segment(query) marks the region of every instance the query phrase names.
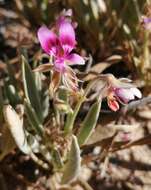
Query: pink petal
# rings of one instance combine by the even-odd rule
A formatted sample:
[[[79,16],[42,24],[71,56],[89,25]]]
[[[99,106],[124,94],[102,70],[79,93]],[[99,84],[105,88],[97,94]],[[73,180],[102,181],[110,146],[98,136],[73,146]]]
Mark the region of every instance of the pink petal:
[[[145,18],[141,18],[143,19],[143,23],[146,24],[151,23],[151,18],[143,17]]]
[[[37,34],[38,34],[38,38],[42,48],[45,52],[49,54],[56,51],[56,46],[58,39],[56,35],[50,30],[45,26],[41,26],[43,27],[40,27]]]
[[[119,110],[119,105],[117,101],[113,99],[108,99],[108,101],[107,102],[110,109],[115,112],[118,110]]]
[[[134,96],[130,89],[118,88],[116,88],[115,91],[115,95],[124,103],[128,103],[129,101],[134,99]]]
[[[142,15],[141,22],[141,23],[144,28],[145,29],[150,30],[151,28],[151,18],[143,16]]]
[[[72,13],[73,15],[72,10],[72,9],[65,10],[65,8],[62,12],[61,16],[59,16],[58,20],[57,18],[57,22],[58,28],[61,23],[62,22],[67,21],[71,22],[70,17],[72,17]]]
[[[65,70],[65,66],[66,66],[64,62],[64,59],[57,59],[54,64],[55,68],[55,70],[61,73],[63,73]]]
[[[84,65],[85,63],[84,59],[82,57],[75,53],[73,53],[71,54],[66,57],[67,61],[69,61],[69,65]]]
[[[60,22],[58,28],[59,26],[59,38],[62,46],[66,54],[69,54],[75,46],[76,42],[75,37],[75,32],[73,27],[71,23],[69,23],[71,22],[65,19],[62,19]]]
[[[142,95],[140,90],[136,88],[131,88],[130,90],[133,94],[135,96],[138,98],[142,98]]]
[[[69,10],[63,10],[63,15],[66,16],[71,17],[73,14],[72,9],[67,9]]]

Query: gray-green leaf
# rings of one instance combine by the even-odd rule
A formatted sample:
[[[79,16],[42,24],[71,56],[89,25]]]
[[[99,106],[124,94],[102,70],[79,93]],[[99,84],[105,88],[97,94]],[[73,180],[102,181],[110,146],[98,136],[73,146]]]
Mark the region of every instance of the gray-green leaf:
[[[33,74],[31,69],[28,63],[27,64],[27,60],[22,56],[22,73],[24,88],[25,94],[28,101],[32,106],[34,109],[37,115],[40,122],[42,122],[43,121],[42,108],[40,103],[40,99],[37,87],[36,86]]]
[[[76,136],[73,135],[72,138],[72,142],[71,149],[68,156],[68,160],[65,166],[63,171],[63,175],[61,183],[64,184],[69,183],[76,179],[76,176],[77,178],[81,168],[81,166],[80,148],[79,147]]]
[[[6,105],[5,107],[4,105],[3,111],[4,117],[7,125],[10,131],[12,136],[14,139],[16,143],[16,144],[21,151],[26,154],[30,154],[31,150],[29,146],[28,145],[24,129],[23,128],[23,124],[20,118],[19,119],[19,115],[16,112],[10,105]]]
[[[81,128],[78,134],[78,141],[79,145],[81,145],[85,143],[93,131],[96,126],[99,115],[100,110],[101,106],[101,101],[98,101],[94,103],[91,107],[82,124],[81,123]]]
[[[29,122],[35,131],[37,133],[42,136],[43,132],[43,127],[41,123],[38,119],[34,109],[32,107],[30,103],[27,103],[29,102],[25,100],[24,103],[25,108],[25,112],[29,121]]]

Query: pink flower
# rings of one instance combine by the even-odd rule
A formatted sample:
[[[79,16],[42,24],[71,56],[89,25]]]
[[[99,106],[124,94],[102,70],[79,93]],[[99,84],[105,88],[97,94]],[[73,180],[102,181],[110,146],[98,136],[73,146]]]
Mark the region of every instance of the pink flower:
[[[67,65],[83,65],[85,62],[83,58],[79,55],[75,53],[72,53],[72,50],[75,49],[76,44],[75,33],[74,28],[70,20],[65,17],[66,16],[70,13],[69,17],[72,14],[69,12],[69,13],[64,16],[61,16],[58,20],[56,26],[57,34],[50,30],[45,26],[40,27],[38,31],[38,38],[40,42],[42,49],[48,54],[54,58],[54,66],[55,70],[62,73],[65,72]]]
[[[42,48],[51,58],[51,63],[48,63],[41,65],[34,69],[34,72],[42,72],[51,71],[51,82],[49,86],[49,91],[52,96],[56,92],[60,85],[61,84],[70,91],[74,92],[78,90],[78,83],[79,81],[75,73],[70,67],[70,65],[81,65],[85,64],[85,63],[84,59],[78,54],[71,52],[75,49],[76,45],[75,33],[74,29],[76,28],[77,24],[71,22],[72,10],[70,9],[66,11],[64,10],[60,17],[58,19],[55,26],[50,30],[45,26],[40,27],[38,31],[38,38],[40,42]]]
[[[139,89],[134,86],[129,79],[125,78],[117,79],[111,74],[105,74],[107,75],[102,75],[102,80],[103,78],[105,82],[106,80],[105,90],[103,91],[104,93],[104,97],[107,97],[107,101],[108,105],[109,106],[111,110],[116,111],[120,108],[119,103],[124,104],[124,105],[130,103],[128,102],[135,99],[135,97],[140,98],[142,97],[142,95]]]
[[[122,104],[128,104],[129,102],[130,101],[135,99],[135,97],[140,98],[142,97],[142,95],[140,91],[140,90],[135,87],[128,88],[124,88],[120,87],[122,88],[111,88],[108,96],[107,97],[108,105],[113,111],[117,111],[119,109],[119,105],[118,102],[120,102]]]
[[[142,16],[141,21],[141,25],[145,28],[143,29],[150,30],[151,28],[151,18],[150,17]]]
[[[142,95],[140,91],[141,90],[139,90],[135,87],[127,89],[121,88],[117,88],[114,90],[115,96],[121,103],[126,104],[130,101],[135,99],[135,97],[140,98],[142,97]]]

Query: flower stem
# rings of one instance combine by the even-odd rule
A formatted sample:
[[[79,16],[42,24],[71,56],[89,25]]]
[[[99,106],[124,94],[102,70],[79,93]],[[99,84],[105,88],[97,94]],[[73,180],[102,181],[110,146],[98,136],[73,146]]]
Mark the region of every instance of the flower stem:
[[[73,113],[69,113],[67,117],[67,119],[64,130],[65,132],[65,134],[67,134],[71,132],[73,128],[74,122],[81,106],[85,99],[85,96],[82,96],[78,102]]]
[[[69,113],[67,117],[67,120],[66,121],[64,130],[65,134],[68,134],[72,131],[76,117],[79,111],[82,104],[85,100],[87,95],[89,92],[91,88],[94,83],[94,81],[90,82],[87,86],[83,95],[83,96],[80,97],[79,101],[78,101],[76,106],[73,112],[74,113]]]

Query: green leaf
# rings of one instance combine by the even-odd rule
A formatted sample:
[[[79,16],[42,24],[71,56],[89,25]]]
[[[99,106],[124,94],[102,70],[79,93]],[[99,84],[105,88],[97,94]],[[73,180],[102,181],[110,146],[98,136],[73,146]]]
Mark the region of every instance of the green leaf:
[[[78,135],[77,139],[78,137],[78,142],[80,146],[85,143],[93,131],[96,126],[99,115],[100,110],[101,106],[101,101],[98,101],[94,103],[91,107],[82,124],[81,125],[80,131],[79,131]]]
[[[37,72],[33,72],[33,73],[35,80],[36,87],[39,93],[40,103],[41,103],[42,113],[43,118],[46,118],[48,114],[49,110],[49,94],[48,87],[43,85],[42,82],[42,78],[44,78],[44,77],[43,73]]]
[[[49,93],[48,89],[42,89],[41,92],[41,104],[43,112],[42,111],[43,117],[44,118],[46,118],[48,116],[49,110]]]
[[[81,163],[80,150],[77,140],[76,136],[73,135],[72,138],[72,142],[71,149],[68,156],[68,160],[65,166],[63,171],[63,175],[61,183],[64,184],[69,183],[76,179],[77,178],[81,168]]]
[[[24,129],[23,128],[23,123],[19,116],[16,112],[10,105],[5,105],[7,106],[4,106],[3,110],[4,118],[14,140],[16,143],[16,144],[21,151],[26,154],[30,154],[31,152],[31,150],[29,146],[28,145]]]
[[[25,112],[29,121],[31,125],[37,134],[38,133],[41,137],[43,133],[43,127],[41,123],[37,117],[37,116],[34,109],[32,107],[30,103],[29,104],[27,100],[25,100],[24,103],[25,108]]]
[[[9,105],[10,103],[13,107],[14,106],[21,103],[21,99],[18,94],[18,93],[13,85],[12,85],[7,82],[5,82],[5,84],[4,88],[6,96],[9,102]]]
[[[25,95],[28,101],[34,109],[37,115],[40,122],[44,121],[43,120],[42,112],[42,108],[40,103],[40,99],[37,87],[36,86],[33,74],[31,69],[28,63],[27,64],[27,60],[22,56],[22,74],[24,87]]]
[[[17,82],[14,75],[14,71],[12,66],[9,62],[8,58],[5,56],[5,60],[7,67],[8,75],[9,79],[9,83],[13,85],[16,90],[17,88],[17,84],[16,86]]]
[[[42,82],[41,77],[42,79],[42,73],[37,72],[33,72],[33,74],[35,81],[36,87],[39,92],[42,90]]]

